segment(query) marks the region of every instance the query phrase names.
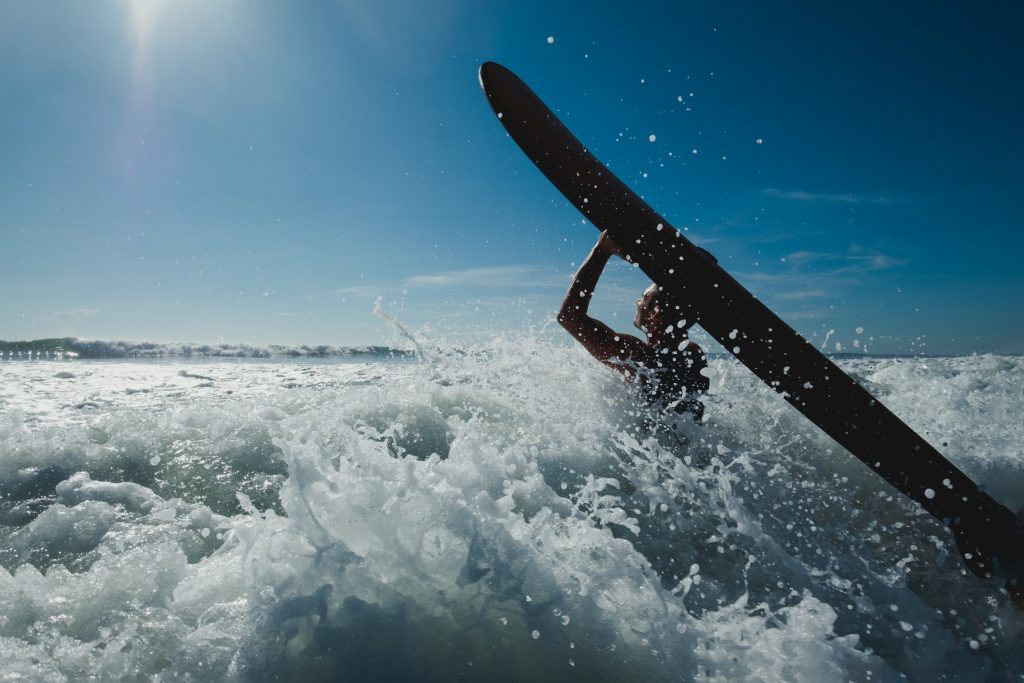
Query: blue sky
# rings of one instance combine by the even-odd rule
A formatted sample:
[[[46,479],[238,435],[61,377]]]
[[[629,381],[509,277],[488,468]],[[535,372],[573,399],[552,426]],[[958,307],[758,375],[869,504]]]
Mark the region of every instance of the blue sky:
[[[606,163],[793,326],[826,347],[885,352],[1023,352],[1024,145],[1019,124],[1024,56],[1016,40],[1024,15],[1018,3],[722,3],[518,2],[270,2],[158,0],[0,2],[0,339],[59,336],[160,341],[361,344],[386,342],[392,333],[372,311],[377,295],[388,312],[442,340],[522,332],[550,321],[573,271],[597,236],[505,136],[480,93],[475,71],[483,60],[499,61],[523,77]],[[633,301],[645,283],[632,269],[613,265],[598,291],[595,312],[627,329]]]

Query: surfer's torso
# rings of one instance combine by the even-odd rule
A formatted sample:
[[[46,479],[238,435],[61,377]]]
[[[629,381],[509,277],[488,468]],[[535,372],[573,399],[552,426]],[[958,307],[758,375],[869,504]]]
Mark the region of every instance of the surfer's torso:
[[[701,347],[691,341],[685,340],[675,348],[668,346],[635,345],[621,356],[612,360],[611,365],[625,366],[624,375],[627,381],[634,382],[640,387],[645,397],[651,404],[680,413],[689,412],[698,420],[702,417],[705,408],[699,399],[709,389],[709,378],[702,372],[708,367],[705,355]]]

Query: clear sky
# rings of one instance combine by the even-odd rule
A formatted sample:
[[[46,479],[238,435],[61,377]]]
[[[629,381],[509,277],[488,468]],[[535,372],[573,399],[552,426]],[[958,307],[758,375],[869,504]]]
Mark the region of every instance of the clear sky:
[[[598,235],[507,139],[479,91],[476,69],[486,59],[516,70],[598,156],[779,314],[810,338],[881,352],[1024,352],[1024,140],[1021,130],[1024,10],[1019,2],[695,3],[409,1],[282,2],[229,0],[0,1],[0,340],[58,336],[155,341],[358,344],[385,342],[391,332],[372,312],[374,299],[409,325],[448,339],[537,328],[553,316],[572,272]],[[598,292],[594,310],[625,329],[643,281],[627,267],[615,266]]]

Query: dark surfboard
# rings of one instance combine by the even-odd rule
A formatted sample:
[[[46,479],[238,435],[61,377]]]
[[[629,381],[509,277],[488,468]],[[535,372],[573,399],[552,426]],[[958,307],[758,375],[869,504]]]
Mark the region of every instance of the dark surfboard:
[[[967,566],[978,576],[992,576],[995,561],[1019,571],[1021,534],[1014,514],[980,489],[974,482],[722,269],[711,255],[696,246],[599,162],[525,83],[506,68],[489,61],[480,67],[480,81],[490,105],[511,137],[555,187],[600,230],[606,230],[652,280],[668,290],[687,307],[682,316],[695,321],[750,370],[838,443],[951,529]],[[1019,584],[1010,588],[1019,594]]]

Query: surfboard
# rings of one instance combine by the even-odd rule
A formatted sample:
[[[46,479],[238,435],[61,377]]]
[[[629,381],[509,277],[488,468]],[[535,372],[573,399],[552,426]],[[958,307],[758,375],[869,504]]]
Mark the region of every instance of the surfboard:
[[[670,291],[686,308],[680,316],[695,321],[758,377],[839,444],[952,530],[965,564],[979,577],[989,577],[1001,567],[1003,575],[1012,564],[1010,590],[1020,596],[1021,529],[1014,513],[987,494],[952,463],[728,274],[708,252],[696,246],[596,159],[523,81],[500,64],[485,62],[478,74],[488,102],[506,131],[540,171],[598,230],[606,230],[651,280]]]

